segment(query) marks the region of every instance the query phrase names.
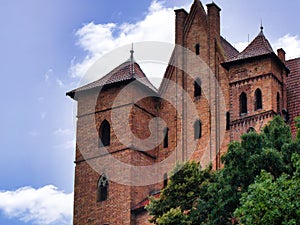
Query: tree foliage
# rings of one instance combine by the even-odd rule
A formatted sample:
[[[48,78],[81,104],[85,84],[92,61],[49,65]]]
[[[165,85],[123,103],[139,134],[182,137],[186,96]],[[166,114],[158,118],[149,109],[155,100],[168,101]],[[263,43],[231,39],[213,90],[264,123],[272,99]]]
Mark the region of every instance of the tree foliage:
[[[255,224],[259,225],[272,224],[296,225],[300,224],[300,178],[299,174],[300,170],[300,159],[299,154],[295,154],[293,159],[296,170],[292,176],[283,173],[277,180],[271,174],[264,171],[257,177],[254,183],[250,185],[248,191],[242,195],[241,202],[241,206],[235,211],[234,215],[239,218],[239,222],[242,224]]]
[[[265,126],[260,134],[253,132],[242,135],[241,142],[234,142],[230,143],[226,154],[222,157],[223,169],[216,171],[212,171],[211,167],[201,170],[199,165],[194,162],[189,162],[175,167],[167,187],[163,190],[159,199],[153,199],[148,207],[148,211],[153,217],[151,221],[156,224],[188,224],[194,225],[205,224],[232,224],[236,223],[247,224],[279,224],[277,220],[289,224],[293,224],[293,221],[299,222],[297,219],[298,211],[292,210],[298,206],[293,203],[282,205],[284,209],[276,206],[280,201],[287,200],[291,201],[300,199],[292,199],[292,192],[299,194],[299,189],[300,185],[296,178],[300,170],[297,166],[300,162],[296,160],[300,153],[300,138],[292,139],[290,128],[285,123],[279,115],[273,119],[267,126]],[[261,217],[263,213],[266,216],[264,222],[256,223],[257,217]],[[269,212],[269,208],[263,208],[267,205],[272,203],[270,214],[262,212]],[[252,205],[257,201],[260,205],[253,209]],[[267,188],[269,184],[273,188]],[[300,119],[298,123],[300,128]],[[259,210],[261,214],[257,214]],[[278,194],[278,191],[283,194]],[[178,221],[185,221],[181,223]]]
[[[167,221],[171,221],[184,217],[183,214],[181,215],[177,212],[180,210],[181,212],[188,211],[192,209],[201,191],[199,187],[202,182],[210,178],[211,167],[204,170],[201,170],[199,163],[193,162],[182,164],[177,164],[171,174],[168,184],[162,191],[159,199],[151,199],[151,203],[146,208],[153,217],[151,221],[156,224],[175,224],[173,223],[167,223]],[[173,219],[167,220],[167,217],[171,217]]]

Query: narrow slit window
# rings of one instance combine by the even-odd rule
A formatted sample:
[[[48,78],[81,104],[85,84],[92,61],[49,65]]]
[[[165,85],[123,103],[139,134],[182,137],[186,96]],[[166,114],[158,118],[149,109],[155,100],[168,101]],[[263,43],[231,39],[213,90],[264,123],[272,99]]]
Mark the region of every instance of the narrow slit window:
[[[263,109],[262,108],[262,93],[260,89],[256,89],[255,94],[255,110]]]
[[[107,200],[108,196],[108,185],[109,185],[107,177],[105,174],[102,174],[99,179],[98,181],[97,188],[97,202],[99,202]]]
[[[196,120],[194,124],[194,137],[195,141],[196,139],[200,139],[202,136],[202,124],[200,120]]]
[[[164,130],[164,136],[163,147],[166,148],[168,147],[168,142],[169,136],[168,138],[169,134],[169,128],[166,127]]]
[[[245,92],[242,92],[240,95],[239,99],[240,105],[240,114],[246,114],[247,112],[247,96]]]
[[[197,78],[194,82],[194,97],[200,97],[202,94],[201,82],[200,78]]]
[[[168,174],[166,173],[164,174],[164,178],[163,187],[165,188],[167,186],[168,182]]]
[[[101,125],[99,131],[99,145],[100,147],[105,146],[109,146],[110,144],[110,125],[108,121],[106,120],[104,120]]]
[[[226,130],[230,130],[230,112],[227,112],[226,115]]]
[[[195,51],[196,55],[200,55],[200,45],[198,42],[195,46]]]
[[[280,95],[281,94],[277,93],[277,98],[276,96],[277,100],[276,98],[277,102],[277,113],[280,113],[281,112],[280,107]]]

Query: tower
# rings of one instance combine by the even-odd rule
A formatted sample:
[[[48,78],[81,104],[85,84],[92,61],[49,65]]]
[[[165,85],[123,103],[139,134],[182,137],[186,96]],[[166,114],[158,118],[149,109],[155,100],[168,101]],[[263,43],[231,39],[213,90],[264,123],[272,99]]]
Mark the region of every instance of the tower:
[[[163,103],[160,112],[160,116],[165,120],[172,121],[172,129],[170,129],[170,134],[176,141],[177,146],[182,146],[177,149],[177,160],[182,161],[193,159],[200,161],[205,166],[212,161],[215,168],[220,168],[220,157],[222,149],[226,148],[227,144],[222,144],[223,138],[228,140],[223,143],[229,143],[229,133],[227,130],[222,136],[221,134],[225,127],[226,113],[229,109],[228,71],[222,67],[220,63],[237,54],[239,52],[227,42],[220,34],[220,9],[215,3],[207,4],[207,14],[200,0],[195,0],[192,5],[189,13],[182,9],[175,10],[176,19],[175,26],[175,44],[182,47],[176,47],[170,60],[171,64],[167,69],[163,81],[159,90],[163,99],[169,95],[174,95],[177,110],[176,115],[170,115],[170,106]],[[192,105],[196,108],[199,118],[191,120],[188,98]],[[201,130],[201,135],[194,139],[198,144],[194,148],[191,138],[197,130]],[[168,79],[179,85],[178,89],[174,88],[169,84]],[[189,153],[190,150],[194,151],[190,157]],[[184,94],[179,91],[179,88],[183,90]],[[169,150],[175,146],[171,146]]]
[[[229,72],[229,78],[230,96],[231,140],[239,140],[240,135],[251,130],[254,131],[259,132],[263,126],[277,114],[281,114],[282,110],[287,108],[286,82],[286,78],[290,71],[286,66],[285,63],[284,51],[282,49],[278,50],[278,57],[274,52],[269,42],[263,32],[263,27],[261,27],[261,31],[253,41],[240,53],[222,64]]]
[[[189,13],[183,9],[175,10],[175,47],[168,66],[164,74],[164,78],[158,90],[151,84],[135,60],[131,49],[131,58],[100,79],[70,92],[66,94],[78,102],[77,123],[77,135],[74,202],[74,225],[91,224],[100,225],[114,224],[147,225],[149,216],[144,208],[149,202],[148,195],[159,196],[159,190],[166,184],[167,174],[161,174],[153,179],[152,170],[144,170],[150,165],[158,164],[172,155],[176,156],[169,162],[173,165],[178,161],[195,160],[201,162],[202,167],[212,163],[215,169],[222,168],[220,158],[226,151],[230,141],[239,140],[242,134],[251,131],[260,132],[261,128],[277,114],[283,115],[287,123],[291,123],[292,131],[295,136],[295,124],[291,121],[300,114],[300,91],[299,87],[300,73],[300,58],[286,61],[284,49],[278,49],[276,55],[262,30],[242,52],[238,52],[220,33],[220,9],[215,3],[207,4],[205,10],[200,0],[194,0]],[[164,124],[154,119],[160,117],[166,123]],[[194,109],[197,115],[191,114]]]
[[[157,91],[148,80],[138,64],[134,62],[132,54],[131,59],[125,62],[105,76],[103,78],[67,93],[72,98],[78,102],[77,123],[77,134],[74,203],[74,225],[89,224],[134,224],[135,219],[131,209],[150,194],[155,189],[155,185],[142,185],[143,179],[147,180],[147,174],[136,174],[135,166],[145,166],[153,164],[157,156],[157,149],[140,149],[138,143],[134,142],[134,136],[144,139],[151,136],[150,130],[148,128],[149,121],[157,116]],[[158,133],[153,126],[154,134]],[[152,139],[157,138],[152,135]]]

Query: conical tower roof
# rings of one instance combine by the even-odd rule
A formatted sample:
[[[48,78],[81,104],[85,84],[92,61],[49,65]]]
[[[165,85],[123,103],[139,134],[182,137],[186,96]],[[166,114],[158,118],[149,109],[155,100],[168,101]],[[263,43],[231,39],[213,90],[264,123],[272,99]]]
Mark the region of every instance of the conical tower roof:
[[[78,88],[66,93],[66,95],[71,96],[69,97],[77,99],[76,98],[75,94],[77,94],[96,88],[100,88],[106,86],[112,86],[115,84],[119,84],[123,82],[128,82],[136,80],[146,87],[152,91],[156,93],[157,89],[153,86],[146,76],[142,70],[139,65],[130,58],[130,59],[120,65],[107,74],[103,77],[93,82]]]
[[[253,41],[240,53],[232,58],[230,58],[225,62],[229,63],[230,62],[244,60],[250,58],[261,56],[269,54],[274,53],[274,52],[269,42],[265,36],[262,29],[261,30],[260,32]]]

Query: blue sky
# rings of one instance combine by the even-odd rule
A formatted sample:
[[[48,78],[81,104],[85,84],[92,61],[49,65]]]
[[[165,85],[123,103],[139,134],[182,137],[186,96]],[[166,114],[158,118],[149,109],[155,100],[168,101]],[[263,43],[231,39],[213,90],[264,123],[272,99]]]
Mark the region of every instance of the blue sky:
[[[86,0],[73,1],[69,0],[28,0],[24,1],[10,0],[0,0],[0,23],[2,30],[0,36],[1,84],[0,93],[2,98],[0,122],[2,128],[0,132],[1,156],[0,171],[0,225],[37,224],[69,224],[72,207],[74,160],[74,142],[73,101],[65,96],[66,92],[76,87],[87,68],[97,58],[119,46],[139,41],[147,40],[173,42],[173,8],[177,6],[186,6],[188,11],[192,1],[177,0],[162,2],[154,2],[150,0],[130,1]],[[288,57],[300,57],[300,29],[296,21],[300,21],[300,2],[296,0],[283,1],[259,0],[248,1],[234,0],[219,0],[215,2],[222,8],[221,15],[222,35],[238,48],[244,47],[249,37],[251,41],[258,33],[261,19],[263,20],[264,32],[274,48],[284,47]],[[41,213],[46,209],[48,215]],[[211,2],[203,0],[203,4]]]

